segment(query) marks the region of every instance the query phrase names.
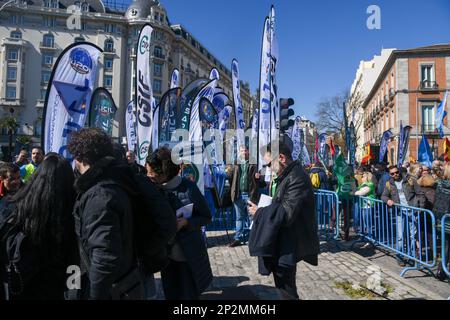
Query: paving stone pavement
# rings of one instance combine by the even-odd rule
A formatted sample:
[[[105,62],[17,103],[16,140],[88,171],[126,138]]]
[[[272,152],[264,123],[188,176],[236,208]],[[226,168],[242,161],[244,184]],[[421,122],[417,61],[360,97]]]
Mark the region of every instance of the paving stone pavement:
[[[395,300],[411,299],[446,300],[450,293],[450,285],[447,294],[430,289],[418,282],[407,278],[401,278],[396,270],[362,256],[343,247],[336,242],[322,242],[319,263],[317,267],[301,262],[297,265],[297,288],[301,300],[350,300],[354,299]],[[214,277],[213,282],[201,298],[207,300],[220,300],[224,299],[239,300],[277,300],[282,298],[274,287],[273,277],[262,276],[258,274],[257,258],[249,256],[248,245],[231,248],[227,246],[232,236],[231,232],[228,237],[225,232],[207,232],[208,252]],[[359,297],[351,296],[337,286],[345,281],[371,288],[370,283],[377,283],[377,279],[381,279],[382,287],[391,289],[387,295],[381,296],[386,290],[378,286],[373,290],[374,294],[370,298],[366,295]],[[160,274],[155,275],[158,288],[158,299],[164,299],[161,287]]]

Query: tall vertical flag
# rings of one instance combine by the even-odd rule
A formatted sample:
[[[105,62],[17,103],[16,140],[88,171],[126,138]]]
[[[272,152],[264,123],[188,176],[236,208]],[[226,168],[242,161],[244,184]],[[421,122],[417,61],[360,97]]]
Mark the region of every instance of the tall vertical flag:
[[[128,150],[133,151],[135,151],[136,147],[137,138],[136,129],[136,121],[135,112],[134,101],[130,101],[127,106],[125,116],[125,120],[126,132],[127,138]]]
[[[260,74],[260,92],[259,111],[258,150],[258,171],[263,167],[263,155],[260,150],[270,142],[271,106],[271,71],[271,27],[270,18],[266,17],[264,24],[261,59]]]
[[[347,161],[348,163],[352,162],[350,160],[351,154],[350,156],[351,142],[351,136],[350,129],[348,123],[346,108],[346,104],[344,101],[343,106],[343,115],[345,134],[345,139],[347,151]]]
[[[356,159],[356,140],[357,140],[355,127],[353,122],[351,122],[350,125],[349,131],[349,135],[350,139],[349,140],[350,144],[349,153],[349,165],[353,167],[355,165]]]
[[[60,154],[69,160],[73,160],[72,156],[67,152],[67,147],[71,134],[83,128],[90,108],[90,102],[96,77],[98,66],[98,59],[102,50],[96,46],[90,43],[75,43],[66,48],[60,55],[56,61],[47,89],[46,98],[44,106],[44,125],[42,128],[42,145],[46,153],[51,152],[55,152]]]
[[[173,71],[171,76],[170,89],[172,89],[180,87],[180,78],[179,71],[176,67]]]
[[[245,127],[243,107],[240,92],[239,66],[237,59],[232,59],[232,76],[233,94],[233,98],[235,109],[236,126],[237,134],[237,149],[239,150],[240,147],[245,145],[245,139],[244,135]]]
[[[406,159],[406,155],[408,151],[410,136],[410,132],[412,128],[413,127],[409,126],[403,127],[403,125],[401,121],[400,128],[400,135],[397,153],[398,153],[398,161],[397,165],[400,169],[401,168],[405,159]]]
[[[278,97],[278,89],[276,79],[276,71],[278,63],[279,57],[278,43],[275,31],[275,10],[273,5],[271,8],[269,19],[270,19],[270,27],[271,49],[271,64],[270,68],[271,76],[270,75],[271,81],[271,130],[280,129],[280,113]],[[271,137],[272,140],[275,137]]]
[[[113,98],[107,89],[100,87],[95,90],[92,95],[91,99],[89,117],[88,121],[89,127],[93,127],[100,128],[110,136],[112,136],[113,124],[117,108],[114,102]]]
[[[379,160],[380,164],[384,159],[388,149],[388,145],[390,140],[393,135],[391,131],[389,130],[388,130],[383,133],[380,146]]]
[[[447,115],[447,113],[445,109],[447,99],[448,91],[446,91],[443,99],[439,106],[438,105],[436,116],[436,122],[437,128],[441,138],[445,137],[444,136],[444,132],[443,128],[444,120]]]
[[[427,139],[424,133],[419,147],[418,162],[424,165],[425,165],[430,168],[432,167],[433,157],[430,146]]]
[[[153,102],[153,97],[151,76],[150,67],[150,50],[151,36],[153,29],[148,23],[142,27],[137,44],[136,79],[136,102],[137,134],[137,148],[138,163],[144,165],[150,148],[152,135],[152,124],[156,109],[156,103]]]
[[[299,158],[301,161],[302,144],[302,140],[301,142],[302,136],[302,130],[300,126],[301,121],[301,117],[296,117],[292,131],[292,134],[291,139],[293,143],[292,157],[294,161],[298,160]]]

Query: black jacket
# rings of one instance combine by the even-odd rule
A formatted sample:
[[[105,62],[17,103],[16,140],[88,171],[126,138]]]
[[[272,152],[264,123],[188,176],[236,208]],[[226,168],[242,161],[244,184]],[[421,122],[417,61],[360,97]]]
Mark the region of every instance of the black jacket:
[[[248,192],[250,200],[254,203],[258,203],[260,196],[259,188],[265,187],[264,176],[260,179],[255,178],[256,173],[258,173],[256,165],[249,165],[248,170],[247,176],[248,186]],[[232,179],[231,190],[231,198],[232,202],[235,202],[241,194],[240,185],[240,179],[242,174],[241,169],[241,165],[235,165]]]
[[[115,159],[107,157],[102,159],[76,180],[75,185],[78,194],[74,209],[75,227],[82,249],[86,254],[88,259],[87,263],[81,263],[82,272],[86,274],[86,283],[82,283],[82,298],[97,299],[110,299],[112,285],[132,270],[136,263],[133,251],[133,220],[132,207],[129,196],[125,190],[133,188],[133,176],[128,167],[115,165]]]
[[[177,232],[175,240],[180,246],[186,259],[186,261],[193,276],[195,282],[198,295],[200,295],[209,285],[212,281],[213,277],[206,246],[202,234],[201,227],[210,223],[211,219],[211,214],[206,200],[195,183],[183,178],[180,184],[172,189],[161,191],[169,201],[172,207],[175,211],[184,206],[193,203],[194,205],[192,215],[188,220],[189,224],[187,228],[184,228]]]
[[[446,214],[450,214],[450,180],[442,180],[438,182],[437,189],[435,195],[435,201],[433,209],[436,219],[436,224],[439,224],[440,220]],[[445,227],[446,233],[450,233],[450,220],[448,219]]]
[[[260,259],[259,269],[261,274],[266,274],[272,270],[275,265],[282,266],[293,266],[298,262],[303,260],[313,265],[317,265],[317,257],[320,251],[319,248],[318,227],[315,209],[315,201],[314,192],[309,177],[298,162],[294,162],[289,165],[277,179],[277,187],[276,192],[273,198],[273,203],[265,210],[259,208],[256,214],[267,212],[272,212],[270,207],[281,206],[277,210],[277,215],[279,214],[283,216],[282,224],[279,230],[276,244],[275,259]]]

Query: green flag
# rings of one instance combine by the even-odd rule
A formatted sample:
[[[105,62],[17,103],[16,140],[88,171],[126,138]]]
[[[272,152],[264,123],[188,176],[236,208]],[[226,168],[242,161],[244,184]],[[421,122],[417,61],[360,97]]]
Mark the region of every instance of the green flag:
[[[350,197],[351,193],[355,186],[355,182],[353,176],[353,172],[351,167],[345,161],[343,154],[340,154],[336,159],[334,165],[334,172],[336,176],[338,182],[338,186],[336,192],[340,198],[348,199]]]

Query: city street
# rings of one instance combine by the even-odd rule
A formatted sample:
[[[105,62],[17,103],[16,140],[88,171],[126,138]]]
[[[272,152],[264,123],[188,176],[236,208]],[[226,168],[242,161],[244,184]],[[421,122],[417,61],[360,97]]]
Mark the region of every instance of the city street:
[[[359,250],[360,254],[348,250],[352,242],[346,243],[339,241],[328,243],[322,242],[318,268],[302,262],[297,265],[297,287],[301,300],[355,300],[359,299],[388,300],[422,299],[431,300],[446,300],[450,293],[450,287],[448,283],[439,281],[424,272],[414,271],[407,273],[405,279],[399,276],[401,268],[397,266],[394,257],[378,250],[374,251],[370,249]],[[274,287],[273,276],[266,277],[258,274],[257,258],[249,256],[247,245],[229,249],[227,236],[225,232],[208,232],[208,252],[214,276],[213,282],[209,289],[202,295],[201,299],[208,300],[277,300],[281,298]],[[381,268],[381,283],[384,290],[372,292],[368,290],[362,290],[360,294],[344,290],[342,286],[345,282],[366,285],[367,279],[372,275],[371,270],[377,267]],[[161,286],[159,273],[156,277],[159,290],[158,299],[164,298]],[[384,291],[389,293],[383,297]],[[231,239],[234,233],[229,233]],[[359,254],[370,255],[365,257]]]

